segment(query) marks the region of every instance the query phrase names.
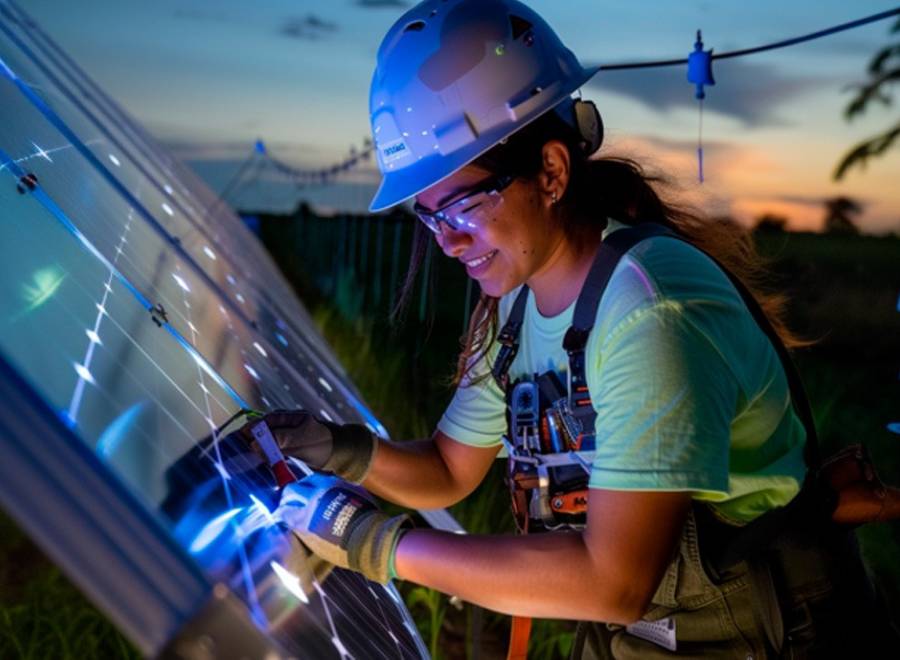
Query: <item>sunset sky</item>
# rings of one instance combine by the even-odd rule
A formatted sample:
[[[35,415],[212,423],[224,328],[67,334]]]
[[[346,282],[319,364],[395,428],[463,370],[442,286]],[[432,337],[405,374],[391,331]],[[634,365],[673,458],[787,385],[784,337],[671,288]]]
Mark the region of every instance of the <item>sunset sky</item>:
[[[232,0],[82,0],[26,0],[20,4],[128,111],[220,191],[260,137],[276,157],[300,167],[325,166],[340,159],[368,133],[367,91],[380,38],[409,3],[398,0],[273,0],[251,3]],[[856,142],[896,123],[898,109],[875,107],[850,124],[843,117],[852,84],[861,82],[870,57],[892,40],[889,30],[896,18],[790,48],[715,63],[716,86],[708,88],[704,118],[705,184],[696,183],[697,105],[682,68],[601,73],[582,90],[599,105],[607,128],[608,153],[628,153],[676,178],[685,196],[715,215],[729,214],[748,224],[764,212],[786,215],[795,229],[819,229],[824,198],[849,195],[865,206],[858,224],[869,233],[900,232],[900,152],[898,148],[836,184],[830,177],[842,154]],[[714,2],[710,0],[663,1],[535,0],[529,4],[542,14],[584,63],[610,63],[684,57],[692,48],[696,29],[701,28],[706,46],[720,53],[797,36],[892,8],[894,1],[798,1]],[[378,177],[374,169],[355,172],[347,182],[316,192],[313,201],[326,206],[358,208],[367,203]],[[242,189],[236,198],[241,206],[287,210],[296,204],[299,193],[283,181],[273,180]]]

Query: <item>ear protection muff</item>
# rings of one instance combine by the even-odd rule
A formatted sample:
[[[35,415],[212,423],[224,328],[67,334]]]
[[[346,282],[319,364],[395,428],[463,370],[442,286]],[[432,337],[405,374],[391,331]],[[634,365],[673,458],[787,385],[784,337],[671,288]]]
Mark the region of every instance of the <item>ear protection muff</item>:
[[[573,105],[573,110],[575,125],[581,138],[581,145],[586,157],[594,154],[601,146],[604,134],[602,119],[593,101],[577,99]]]

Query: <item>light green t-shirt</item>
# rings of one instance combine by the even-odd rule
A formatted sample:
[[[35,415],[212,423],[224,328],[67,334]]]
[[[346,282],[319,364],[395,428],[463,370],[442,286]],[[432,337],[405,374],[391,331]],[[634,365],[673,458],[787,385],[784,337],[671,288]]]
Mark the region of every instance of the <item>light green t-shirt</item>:
[[[806,431],[793,409],[785,374],[775,351],[726,276],[709,258],[681,240],[656,236],[640,243],[623,257],[611,277],[586,348],[586,377],[597,417],[595,454],[589,487],[620,490],[691,491],[695,499],[710,501],[721,517],[741,524],[774,507],[784,505],[797,493],[805,472],[803,453]],[[497,446],[506,430],[504,395],[491,377],[474,385],[458,388],[437,428],[460,443],[479,446]],[[572,320],[574,304],[554,317],[543,317],[529,294],[518,353],[510,369],[510,379],[554,369],[565,384],[569,361],[561,345]],[[518,292],[518,288],[501,298],[499,312],[502,327]],[[479,374],[489,369],[497,350],[496,343],[476,369]],[[623,226],[611,220],[608,232]]]

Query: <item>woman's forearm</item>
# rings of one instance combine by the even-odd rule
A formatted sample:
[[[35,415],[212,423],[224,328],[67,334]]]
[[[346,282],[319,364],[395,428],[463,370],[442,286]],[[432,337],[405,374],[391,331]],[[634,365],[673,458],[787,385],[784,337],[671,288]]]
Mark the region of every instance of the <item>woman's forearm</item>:
[[[395,563],[398,576],[493,610],[513,615],[537,617],[629,623],[640,618],[646,605],[646,593],[632,591],[630,583],[609,566],[594,560],[580,532],[558,532],[524,536],[468,536],[430,530],[412,530],[403,536],[398,546]]]
[[[400,443],[380,440],[375,455],[373,464],[363,484],[370,491],[387,500],[410,508],[425,509],[446,507],[462,499],[467,493],[461,492],[453,476],[433,442],[429,440],[408,441]]]
[[[410,508],[425,509],[446,507],[457,502],[469,494],[482,480],[496,457],[499,447],[478,447],[462,444],[437,430],[430,440],[410,441],[398,443],[380,440],[375,453],[372,466],[363,484],[370,491],[390,501]]]

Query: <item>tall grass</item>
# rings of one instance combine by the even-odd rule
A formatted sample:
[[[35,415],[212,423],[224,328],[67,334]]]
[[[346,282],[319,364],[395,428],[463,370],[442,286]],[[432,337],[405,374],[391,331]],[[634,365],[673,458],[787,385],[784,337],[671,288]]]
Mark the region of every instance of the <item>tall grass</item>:
[[[141,657],[137,651],[111,623],[35,548],[10,519],[0,514],[0,658],[7,660],[41,660],[128,659]]]

